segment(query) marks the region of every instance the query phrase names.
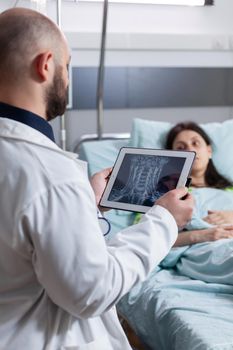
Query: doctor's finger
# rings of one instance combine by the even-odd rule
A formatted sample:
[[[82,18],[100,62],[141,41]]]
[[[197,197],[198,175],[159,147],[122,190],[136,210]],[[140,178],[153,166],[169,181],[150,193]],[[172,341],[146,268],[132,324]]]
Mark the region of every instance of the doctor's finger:
[[[185,196],[188,195],[188,188],[186,187],[180,187],[182,188],[177,188],[170,191],[168,192],[170,193],[176,197],[178,199],[180,199]]]

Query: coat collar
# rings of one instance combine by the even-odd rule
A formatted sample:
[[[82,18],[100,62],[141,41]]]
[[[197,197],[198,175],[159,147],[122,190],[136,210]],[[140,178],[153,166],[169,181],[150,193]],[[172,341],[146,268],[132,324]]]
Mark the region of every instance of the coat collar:
[[[29,126],[11,119],[5,118],[0,117],[0,137],[13,139],[22,141],[34,144],[51,149],[60,153],[62,153],[68,157],[73,159],[77,159],[77,154],[75,153],[64,151],[59,147],[49,138],[39,131]]]
[[[55,142],[55,140],[52,128],[48,121],[44,119],[38,115],[27,110],[20,108],[1,102],[0,103],[0,117],[5,118],[11,119],[29,126],[37,130],[49,138],[54,142]]]

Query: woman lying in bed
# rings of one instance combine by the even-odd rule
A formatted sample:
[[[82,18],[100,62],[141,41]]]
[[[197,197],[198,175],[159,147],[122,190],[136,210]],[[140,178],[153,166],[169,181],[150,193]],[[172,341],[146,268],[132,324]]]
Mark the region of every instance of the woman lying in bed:
[[[212,160],[212,149],[210,139],[203,129],[193,122],[184,122],[176,125],[171,129],[167,136],[166,143],[166,148],[175,150],[196,151],[196,158],[193,165],[191,174],[192,180],[192,192],[196,200],[196,207],[193,218],[191,222],[184,232],[179,233],[175,246],[182,246],[209,241],[213,241],[225,238],[233,238],[233,198],[232,183],[225,177],[218,172],[215,167]]]
[[[197,124],[188,122],[176,125],[168,134],[166,147],[170,149],[192,150],[196,152],[196,158],[192,171],[192,193],[196,200],[193,218],[185,231],[179,233],[175,246],[161,263],[155,267],[148,279],[131,290],[118,304],[118,311],[126,319],[143,343],[150,349],[156,350],[233,349],[232,331],[233,327],[233,268],[233,197],[232,184],[216,170],[211,159],[212,150],[209,138]]]

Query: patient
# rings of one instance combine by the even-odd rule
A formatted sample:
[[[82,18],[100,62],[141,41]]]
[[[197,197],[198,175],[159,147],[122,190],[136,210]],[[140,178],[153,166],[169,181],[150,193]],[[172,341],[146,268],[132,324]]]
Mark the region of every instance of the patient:
[[[196,123],[186,122],[178,124],[172,128],[168,134],[165,148],[177,150],[196,151],[196,157],[192,170],[192,193],[195,199],[195,208],[191,222],[179,235],[174,247],[160,264],[156,266],[146,281],[134,288],[122,298],[118,306],[118,311],[128,322],[147,348],[155,350],[161,350],[232,349],[232,337],[233,273],[233,198],[232,183],[217,171],[211,159],[212,151],[210,139]],[[137,214],[136,219],[141,217]]]
[[[167,136],[165,148],[175,150],[196,151],[196,157],[192,169],[191,178],[192,176],[192,192],[196,198],[196,210],[190,226],[184,231],[179,233],[178,238],[174,246],[181,246],[210,241],[215,241],[224,238],[233,238],[233,205],[233,193],[226,191],[231,189],[232,183],[225,177],[218,172],[215,167],[211,158],[212,154],[211,140],[202,128],[195,123],[191,122],[184,122],[176,125],[171,129]],[[204,197],[208,197],[205,200],[205,208],[203,208],[203,203],[199,203]]]

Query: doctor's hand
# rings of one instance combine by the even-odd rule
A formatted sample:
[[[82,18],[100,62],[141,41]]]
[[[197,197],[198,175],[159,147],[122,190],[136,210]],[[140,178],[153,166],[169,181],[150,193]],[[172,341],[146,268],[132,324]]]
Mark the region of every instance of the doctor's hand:
[[[157,200],[156,204],[161,206],[167,209],[173,216],[176,221],[178,227],[181,228],[185,226],[191,219],[193,211],[194,204],[194,200],[191,194],[189,193],[188,192],[188,188],[185,187],[172,190],[168,192]]]
[[[209,210],[208,213],[208,215],[202,219],[210,224],[215,225],[229,224],[233,224],[233,211],[213,211]]]
[[[90,182],[95,194],[96,202],[97,205],[102,212],[105,211],[109,210],[109,209],[101,207],[99,205],[100,200],[109,178],[112,171],[112,168],[107,168],[103,170],[97,173],[96,173],[91,177]]]

